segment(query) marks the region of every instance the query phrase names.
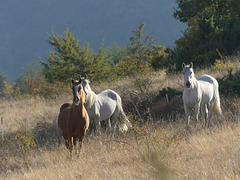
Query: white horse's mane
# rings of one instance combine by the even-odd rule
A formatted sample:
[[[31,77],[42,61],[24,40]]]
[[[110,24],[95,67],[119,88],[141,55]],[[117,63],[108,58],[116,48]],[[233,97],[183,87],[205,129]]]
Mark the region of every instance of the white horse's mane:
[[[97,94],[93,91],[92,90],[90,86],[90,82],[87,78],[87,76],[81,79],[83,80],[82,83],[84,87],[86,95],[86,99],[85,106],[87,110],[89,117],[95,124],[97,131],[100,132],[101,125],[100,121],[103,120],[107,120],[106,125],[107,123],[108,129],[109,127],[114,135],[114,130],[117,123],[119,124],[119,128],[121,131],[124,130],[126,131],[128,126],[132,125],[131,124],[128,119],[124,112],[122,107],[121,98],[117,93],[112,90],[108,89],[101,92]]]
[[[96,96],[97,96],[93,90],[92,92],[92,90],[89,84],[90,84],[90,81],[87,79],[85,79],[86,83],[86,85],[88,88],[87,98],[86,105],[89,109],[90,108],[96,100]]]

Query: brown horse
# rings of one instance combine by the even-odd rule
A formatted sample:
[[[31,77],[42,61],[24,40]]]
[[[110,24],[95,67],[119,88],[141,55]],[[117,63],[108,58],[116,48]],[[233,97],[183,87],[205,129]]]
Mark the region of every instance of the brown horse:
[[[81,78],[78,79],[80,80],[72,80],[72,81],[73,102],[65,103],[61,106],[60,111],[58,118],[58,125],[62,132],[65,142],[65,144],[70,153],[70,158],[72,158],[72,154],[73,146],[75,146],[76,151],[78,158],[82,147],[84,137],[85,137],[89,124],[89,118],[86,110],[84,106],[85,98],[85,93],[83,90],[81,82]],[[77,152],[76,143],[77,139],[79,139],[79,145],[78,150]]]

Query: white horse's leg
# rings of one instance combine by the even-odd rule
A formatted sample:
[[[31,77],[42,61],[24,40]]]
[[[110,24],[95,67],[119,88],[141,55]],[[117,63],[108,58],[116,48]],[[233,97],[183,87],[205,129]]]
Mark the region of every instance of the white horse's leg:
[[[111,133],[111,121],[109,117],[106,121],[107,131],[108,134]]]
[[[210,121],[212,116],[212,112],[214,104],[214,101],[213,101],[211,102],[209,103],[211,104],[208,104],[209,113],[208,118],[208,127],[210,127]]]
[[[202,109],[204,110],[205,120],[205,126],[207,126],[209,118],[208,107],[208,106],[209,105],[205,104]]]
[[[189,108],[187,108],[189,107],[184,104],[185,117],[186,119],[187,126],[189,126],[190,120],[190,116],[191,112]]]
[[[118,120],[119,113],[117,113],[115,112],[111,117],[112,124],[111,131],[112,136],[114,136],[115,131],[116,127],[116,124]]]
[[[200,111],[200,103],[197,103],[195,106],[195,114],[194,121],[195,127],[198,120],[198,116]]]
[[[100,135],[101,134],[100,129],[101,127],[100,118],[96,118],[94,121],[96,127],[97,135]]]

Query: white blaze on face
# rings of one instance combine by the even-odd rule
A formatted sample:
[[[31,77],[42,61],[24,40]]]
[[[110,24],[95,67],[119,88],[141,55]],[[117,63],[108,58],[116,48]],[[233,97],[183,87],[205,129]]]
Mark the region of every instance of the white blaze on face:
[[[79,88],[77,84],[74,88],[75,89],[74,94],[75,92],[74,99],[75,104],[76,103],[78,103],[78,101],[76,102],[76,99],[78,99],[78,88]]]
[[[75,94],[77,97],[78,93],[78,85],[76,85],[75,88]]]
[[[194,73],[192,69],[193,68],[186,67],[184,70],[184,84],[187,88],[191,88],[192,80],[193,76],[194,78]]]

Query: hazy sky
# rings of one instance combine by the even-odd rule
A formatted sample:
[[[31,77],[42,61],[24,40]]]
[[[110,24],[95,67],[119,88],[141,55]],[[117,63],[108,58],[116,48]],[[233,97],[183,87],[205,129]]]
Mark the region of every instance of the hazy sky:
[[[1,2],[0,11],[0,73],[4,73],[8,78],[10,82],[14,81],[21,71],[21,68],[26,66],[28,62],[46,58],[51,47],[47,42],[48,35],[53,29],[55,33],[63,35],[67,25],[70,31],[75,33],[75,37],[79,39],[80,43],[89,42],[91,49],[98,50],[103,40],[105,47],[110,46],[111,42],[116,41],[119,46],[129,45],[129,39],[132,35],[132,30],[137,29],[138,24],[145,23],[144,32],[156,36],[157,44],[165,46],[173,46],[175,40],[181,37],[186,26],[173,18],[174,5],[176,8],[175,0],[40,0],[10,0]]]

